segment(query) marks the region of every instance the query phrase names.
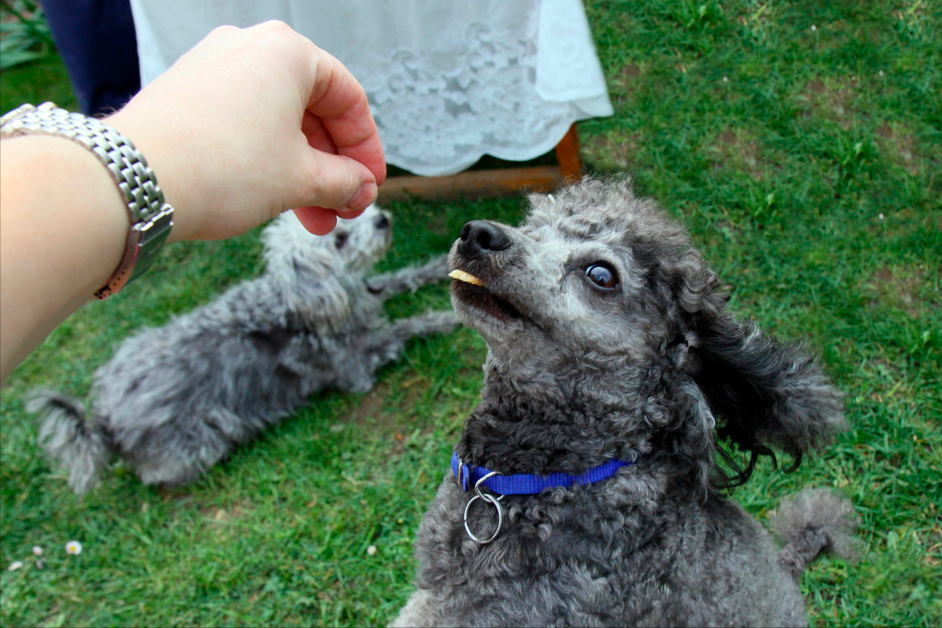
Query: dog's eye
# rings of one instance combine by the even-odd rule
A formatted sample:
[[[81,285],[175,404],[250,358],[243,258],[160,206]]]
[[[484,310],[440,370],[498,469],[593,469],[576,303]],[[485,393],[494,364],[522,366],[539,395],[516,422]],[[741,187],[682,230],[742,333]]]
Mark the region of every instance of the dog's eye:
[[[618,285],[618,279],[614,270],[605,264],[596,263],[587,267],[585,272],[587,277],[599,288],[607,290],[614,290]]]
[[[349,235],[346,233],[336,233],[335,236],[335,247],[338,251],[342,249],[346,244],[348,240]]]

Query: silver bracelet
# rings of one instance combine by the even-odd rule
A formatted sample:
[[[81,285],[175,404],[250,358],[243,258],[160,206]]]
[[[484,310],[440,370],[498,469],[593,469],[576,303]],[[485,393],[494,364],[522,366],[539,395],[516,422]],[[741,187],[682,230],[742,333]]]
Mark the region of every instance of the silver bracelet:
[[[150,267],[167,238],[172,226],[173,208],[167,203],[153,173],[143,156],[128,139],[112,127],[92,118],[56,107],[53,103],[47,102],[37,107],[26,103],[0,117],[0,138],[29,134],[41,134],[64,137],[78,143],[92,151],[110,172],[125,202],[130,220],[130,227],[123,256],[120,263],[107,283],[93,295],[100,300],[119,291],[122,287],[142,274]]]

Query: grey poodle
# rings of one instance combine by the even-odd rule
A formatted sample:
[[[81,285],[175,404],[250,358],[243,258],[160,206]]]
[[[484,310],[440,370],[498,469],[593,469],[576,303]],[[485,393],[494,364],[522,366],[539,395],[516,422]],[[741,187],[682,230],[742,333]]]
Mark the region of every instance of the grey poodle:
[[[531,196],[532,212],[520,229],[482,220],[466,224],[450,253],[452,303],[462,322],[480,333],[488,345],[482,400],[466,420],[451,466],[419,529],[416,542],[418,588],[393,624],[403,626],[627,626],[807,625],[798,579],[805,566],[823,550],[850,554],[857,519],[849,502],[829,490],[808,491],[781,506],[774,524],[785,546],[777,551],[768,533],[722,491],[748,479],[759,456],[783,450],[797,466],[804,454],[823,445],[844,426],[841,397],[805,350],[775,341],[752,324],[732,318],[714,275],[691,245],[688,235],[651,201],[635,198],[627,181],[588,180],[552,196]],[[720,447],[726,439],[748,455],[748,465]]]
[[[41,413],[40,441],[46,452],[68,470],[70,486],[80,494],[94,485],[102,469],[115,454],[133,466],[145,484],[178,485],[189,482],[267,426],[292,413],[314,392],[326,387],[362,392],[372,388],[378,368],[400,356],[406,342],[413,336],[449,332],[459,324],[452,311],[434,312],[390,322],[383,312],[384,299],[446,277],[448,259],[444,254],[426,264],[368,278],[364,276],[387,251],[392,237],[388,213],[372,206],[357,219],[341,222],[328,237],[311,236],[290,211],[276,219],[262,233],[267,270],[262,276],[235,286],[215,300],[158,328],[147,329],[123,341],[112,359],[94,374],[92,413],[87,421],[82,402],[56,393],[39,391],[28,404],[28,410]]]

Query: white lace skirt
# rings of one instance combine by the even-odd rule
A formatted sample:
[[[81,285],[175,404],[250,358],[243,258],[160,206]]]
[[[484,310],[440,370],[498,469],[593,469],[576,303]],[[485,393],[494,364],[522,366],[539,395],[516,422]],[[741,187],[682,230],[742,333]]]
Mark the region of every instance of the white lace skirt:
[[[344,0],[329,2],[300,0],[131,0],[139,49],[142,84],[148,83],[217,25],[247,26],[270,19],[281,19],[342,61],[365,87],[389,163],[426,177],[463,171],[486,153],[505,160],[529,160],[552,149],[574,121],[613,113],[581,0]]]

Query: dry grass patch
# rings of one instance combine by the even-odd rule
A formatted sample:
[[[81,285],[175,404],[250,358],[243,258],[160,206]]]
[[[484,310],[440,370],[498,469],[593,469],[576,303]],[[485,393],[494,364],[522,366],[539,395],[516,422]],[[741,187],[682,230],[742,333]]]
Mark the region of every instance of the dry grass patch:
[[[871,297],[871,305],[878,305],[897,309],[914,318],[920,316],[927,307],[939,308],[938,299],[927,299],[926,295],[930,293],[928,281],[929,272],[937,273],[942,272],[941,268],[928,269],[921,265],[896,265],[880,267],[872,274],[866,284],[866,291]]]
[[[806,83],[796,96],[798,108],[802,111],[805,118],[815,117],[833,122],[846,130],[851,128],[855,123],[860,113],[854,105],[858,92],[858,78],[853,76],[836,79],[832,77],[823,77],[815,78]]]
[[[744,172],[757,181],[762,181],[765,176],[768,161],[764,158],[762,145],[754,134],[744,129],[731,129],[727,128],[718,134],[715,143],[707,147],[707,152],[712,156],[714,169],[726,169],[737,172]]]
[[[913,132],[900,123],[892,122],[885,122],[876,129],[877,143],[882,155],[886,156],[891,162],[907,171],[914,176],[917,176],[925,170],[927,158],[919,148]]]

